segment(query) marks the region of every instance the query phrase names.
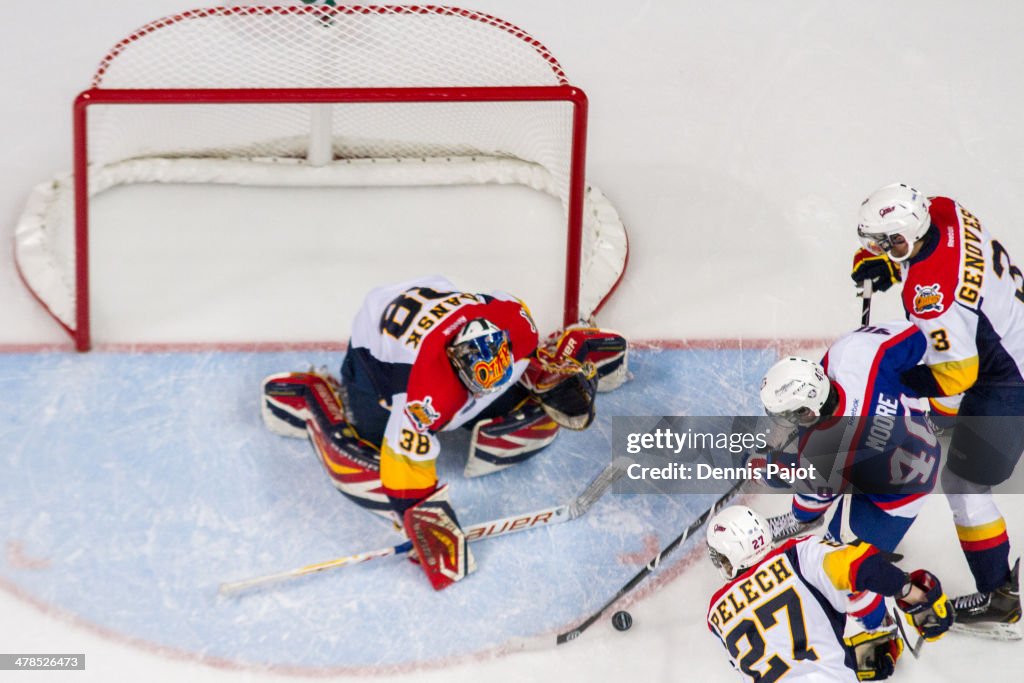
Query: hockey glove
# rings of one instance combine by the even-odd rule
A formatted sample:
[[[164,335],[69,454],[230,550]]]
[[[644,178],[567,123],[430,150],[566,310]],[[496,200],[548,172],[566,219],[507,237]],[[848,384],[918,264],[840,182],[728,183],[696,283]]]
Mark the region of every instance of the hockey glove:
[[[901,594],[896,601],[899,608],[905,612],[907,620],[927,641],[933,641],[942,637],[951,627],[954,617],[953,609],[937,578],[927,570],[919,569],[910,574]],[[924,593],[924,600],[910,604],[906,598],[915,587]]]
[[[895,625],[890,618],[881,630],[862,632],[848,638],[844,639],[847,646],[853,649],[856,662],[858,680],[878,681],[887,679],[894,673],[896,664],[903,651],[903,642],[892,629]]]
[[[545,413],[559,425],[574,430],[582,430],[588,428],[595,416],[595,400],[598,384],[596,368],[591,362],[582,363],[569,356],[558,359],[543,349],[538,349],[535,357],[530,358],[530,362],[520,381],[539,402]]]
[[[857,285],[862,286],[865,281],[870,281],[874,291],[884,292],[902,279],[899,267],[890,260],[886,254],[877,255],[866,249],[860,249],[854,256],[851,277]]]

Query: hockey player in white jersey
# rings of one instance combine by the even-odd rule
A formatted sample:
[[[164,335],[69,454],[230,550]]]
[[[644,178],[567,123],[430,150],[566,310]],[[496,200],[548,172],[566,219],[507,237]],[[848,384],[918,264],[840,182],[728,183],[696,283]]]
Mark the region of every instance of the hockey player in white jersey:
[[[843,545],[807,536],[789,540],[775,548],[766,522],[759,514],[744,506],[732,506],[722,511],[708,522],[707,543],[710,559],[728,582],[712,596],[707,613],[708,626],[727,651],[731,663],[744,680],[769,683],[781,680],[806,683],[887,679],[892,674],[904,646],[892,627],[848,642],[843,637],[847,593],[852,590],[866,590],[894,598],[910,624],[927,640],[938,640],[951,627],[952,614],[938,578],[923,568],[908,574],[886,560],[870,544]]]
[[[877,291],[903,280],[902,301],[908,318],[926,335],[929,343],[921,365],[909,370],[900,378],[913,394],[929,397],[946,397],[964,393],[941,481],[954,515],[958,537],[979,592],[955,599],[958,629],[1002,632],[1008,637],[1021,637],[1014,623],[1020,621],[1019,560],[1011,570],[1006,524],[991,495],[991,487],[1008,480],[1024,449],[1024,317],[1024,274],[1011,260],[1007,250],[968,210],[949,197],[927,197],[906,184],[893,184],[877,190],[864,201],[859,211],[858,234],[864,248],[855,255],[852,277],[859,284],[869,280]],[[942,402],[932,401],[937,413],[947,412]]]
[[[791,514],[770,520],[775,538],[785,538],[819,521],[838,497],[840,503],[829,525],[829,538],[846,540],[842,522],[849,524],[846,532],[891,554],[906,534],[936,482],[940,464],[940,446],[925,417],[925,400],[908,398],[899,375],[918,364],[927,345],[924,337],[914,326],[902,320],[859,328],[840,337],[829,347],[820,364],[797,357],[784,358],[770,368],[763,379],[760,395],[766,411],[785,432],[798,431],[795,466],[815,462],[819,471],[825,470],[832,492],[798,491],[793,496]],[[884,601],[875,593],[852,594],[850,611],[869,631],[878,627],[885,617]],[[777,453],[774,457],[784,464],[786,457]],[[846,499],[839,495],[847,490],[853,493]]]

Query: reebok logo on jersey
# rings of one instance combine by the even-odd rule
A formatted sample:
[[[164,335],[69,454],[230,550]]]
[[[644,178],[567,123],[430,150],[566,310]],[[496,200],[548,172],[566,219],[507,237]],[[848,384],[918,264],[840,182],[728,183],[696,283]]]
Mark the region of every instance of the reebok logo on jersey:
[[[915,314],[921,314],[929,312],[941,312],[944,310],[943,299],[943,295],[938,284],[924,286],[920,285],[915,285],[915,295],[913,301],[913,306]]]
[[[417,431],[422,432],[426,431],[436,420],[440,418],[440,413],[432,407],[432,396],[428,396],[422,401],[413,401],[408,403],[405,408],[405,413]]]

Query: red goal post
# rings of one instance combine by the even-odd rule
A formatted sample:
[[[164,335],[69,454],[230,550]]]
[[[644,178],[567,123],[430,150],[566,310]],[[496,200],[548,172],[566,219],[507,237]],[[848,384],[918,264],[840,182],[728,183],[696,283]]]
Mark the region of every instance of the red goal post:
[[[74,103],[74,169],[71,177],[61,177],[36,187],[16,230],[15,258],[24,283],[84,351],[91,347],[89,283],[89,198],[118,184],[159,182],[313,186],[400,186],[495,183],[520,183],[560,198],[566,216],[566,261],[563,314],[565,325],[594,316],[615,288],[625,267],[628,248],[624,229],[613,207],[596,188],[585,185],[587,98],[581,90],[571,85],[551,52],[521,29],[492,16],[456,8],[428,6],[288,7],[241,6],[191,10],[149,23],[117,44],[102,61],[89,88]]]

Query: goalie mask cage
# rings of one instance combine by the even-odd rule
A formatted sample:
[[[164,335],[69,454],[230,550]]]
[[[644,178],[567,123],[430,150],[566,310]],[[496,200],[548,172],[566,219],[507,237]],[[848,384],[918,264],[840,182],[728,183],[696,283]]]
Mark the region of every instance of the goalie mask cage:
[[[283,186],[395,186],[520,183],[560,198],[565,214],[566,265],[563,316],[565,325],[593,316],[613,291],[626,265],[626,233],[612,205],[584,180],[587,103],[585,93],[570,84],[557,61],[544,46],[516,26],[481,13],[446,6],[303,6],[287,7],[224,7],[187,11],[148,24],[118,43],[102,61],[90,86],[74,102],[74,172],[36,187],[16,229],[15,256],[19,273],[31,292],[72,336],[79,351],[90,348],[89,277],[89,201],[99,192],[126,183],[223,183]]]

